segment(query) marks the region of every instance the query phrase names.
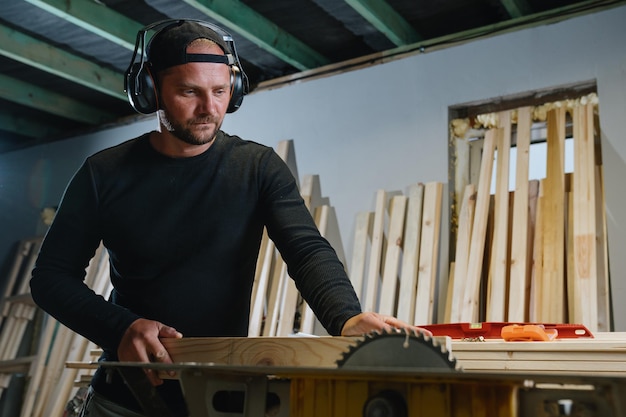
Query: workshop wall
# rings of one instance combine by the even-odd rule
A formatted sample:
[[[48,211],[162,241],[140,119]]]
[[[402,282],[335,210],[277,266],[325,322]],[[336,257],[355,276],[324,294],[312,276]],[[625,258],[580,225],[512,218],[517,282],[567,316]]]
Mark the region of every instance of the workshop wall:
[[[294,139],[299,175],[319,174],[323,192],[336,208],[346,255],[350,257],[355,215],[359,211],[373,209],[375,190],[380,189],[405,191],[415,181],[448,181],[448,108],[452,106],[592,80],[597,82],[600,108],[613,294],[616,330],[626,331],[626,292],[626,258],[622,254],[626,244],[626,204],[623,182],[626,177],[626,136],[624,129],[626,110],[626,6],[549,25],[510,33],[418,55],[355,71],[251,94],[238,112],[227,116],[223,128],[226,132],[273,146],[283,139]],[[68,180],[87,155],[135,136],[155,126],[154,119],[144,119],[138,122],[46,145],[0,155],[0,265],[8,263],[17,239],[44,233],[45,227],[39,217],[44,207],[57,205]],[[441,256],[441,265],[448,264],[447,256]],[[448,233],[445,225],[442,236]]]

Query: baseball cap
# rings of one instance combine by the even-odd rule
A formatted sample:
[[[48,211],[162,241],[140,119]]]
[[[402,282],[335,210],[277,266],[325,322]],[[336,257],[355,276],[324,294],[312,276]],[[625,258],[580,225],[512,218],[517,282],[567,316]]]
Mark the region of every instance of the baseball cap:
[[[147,50],[147,60],[155,73],[170,67],[191,62],[204,62],[223,63],[231,66],[235,63],[232,53],[221,35],[210,28],[197,22],[180,20],[181,21],[165,28],[154,36],[149,43]],[[201,38],[205,38],[214,42],[223,50],[225,55],[201,54],[188,54],[186,51],[189,44],[193,41]]]

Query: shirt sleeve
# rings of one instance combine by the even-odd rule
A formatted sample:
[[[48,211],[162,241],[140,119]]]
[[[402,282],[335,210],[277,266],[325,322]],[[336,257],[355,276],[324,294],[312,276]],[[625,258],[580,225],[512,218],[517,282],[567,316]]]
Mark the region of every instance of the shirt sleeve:
[[[39,306],[63,324],[103,348],[115,351],[127,327],[139,317],[128,310],[109,302],[89,288],[84,281],[88,264],[100,243],[101,235],[98,225],[98,201],[96,189],[89,165],[88,160],[76,173],[66,189],[54,220],[45,237],[33,271],[30,283],[32,297]]]
[[[321,236],[308,209],[305,205],[293,176],[284,162],[272,151],[268,156],[266,175],[261,176],[267,180],[263,185],[261,202],[264,208],[265,222],[269,236],[276,245],[287,265],[289,274],[294,280],[298,289],[326,330],[332,335],[340,335],[344,324],[348,319],[361,312],[361,307],[344,267],[329,242]]]

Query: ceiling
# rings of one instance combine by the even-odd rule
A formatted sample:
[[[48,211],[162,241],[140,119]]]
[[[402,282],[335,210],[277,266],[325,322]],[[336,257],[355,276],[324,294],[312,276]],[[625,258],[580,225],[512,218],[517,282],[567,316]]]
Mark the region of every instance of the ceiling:
[[[595,0],[234,0],[0,0],[0,154],[73,136],[114,124],[128,123],[139,117],[128,104],[123,87],[124,74],[131,58],[137,32],[149,23],[170,18],[191,18],[216,23],[232,33],[244,69],[249,78],[252,92],[294,81],[378,63],[409,54],[420,53],[486,36],[536,25],[545,24],[619,5],[626,1]]]

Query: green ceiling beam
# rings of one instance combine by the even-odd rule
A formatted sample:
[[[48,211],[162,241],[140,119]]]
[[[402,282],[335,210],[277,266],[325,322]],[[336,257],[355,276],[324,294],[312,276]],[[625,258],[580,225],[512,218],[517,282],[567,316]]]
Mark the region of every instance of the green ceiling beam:
[[[61,129],[47,125],[38,121],[23,117],[16,113],[4,108],[0,114],[0,125],[2,126],[2,130],[24,136],[35,138],[41,138],[61,133]]]
[[[532,10],[527,0],[500,0],[500,2],[506,10],[510,17],[514,19],[519,18],[531,13]]]
[[[365,19],[397,46],[401,46],[410,44],[421,41],[423,39],[406,20],[399,14],[384,0],[343,0],[360,14]]]
[[[134,50],[136,34],[144,25],[130,19],[99,2],[92,0],[24,0],[48,12],[68,21],[82,28],[130,50]]]
[[[123,90],[123,75],[100,66],[85,59],[81,58],[2,25],[0,25],[0,55],[39,69],[117,98],[126,101],[127,97]]]
[[[104,112],[96,108],[63,95],[36,86],[15,78],[0,74],[0,97],[4,99],[18,104],[77,121],[92,124],[100,124],[105,122],[114,120],[116,116],[110,113]]]
[[[258,46],[300,70],[306,70],[319,67],[331,63],[328,59],[320,54],[255,11],[238,0],[183,0],[188,4],[201,11],[208,16],[250,40]]]

